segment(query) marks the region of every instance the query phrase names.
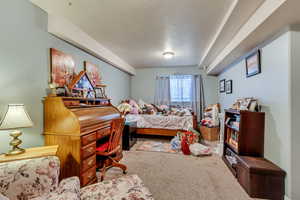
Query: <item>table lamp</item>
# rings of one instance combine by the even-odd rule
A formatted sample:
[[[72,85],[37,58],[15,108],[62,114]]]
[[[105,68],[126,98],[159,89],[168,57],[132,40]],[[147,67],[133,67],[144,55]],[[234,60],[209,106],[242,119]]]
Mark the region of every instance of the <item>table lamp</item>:
[[[10,143],[12,147],[12,149],[7,153],[6,154],[7,156],[21,154],[25,152],[26,151],[18,146],[23,142],[17,137],[22,136],[22,132],[19,130],[15,130],[19,128],[23,128],[32,127],[33,123],[30,118],[23,104],[9,104],[6,112],[4,116],[4,117],[0,123],[0,130],[13,130],[10,134],[10,136],[14,138],[13,139]]]

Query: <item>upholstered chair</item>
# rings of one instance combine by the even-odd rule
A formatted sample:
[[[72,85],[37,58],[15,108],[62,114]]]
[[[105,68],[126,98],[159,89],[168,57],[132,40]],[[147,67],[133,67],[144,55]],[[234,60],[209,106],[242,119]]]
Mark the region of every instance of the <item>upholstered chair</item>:
[[[144,186],[141,180],[137,175],[125,176],[84,187],[85,188],[80,188],[79,177],[73,177],[67,178],[59,182],[60,160],[55,156],[50,156],[46,157],[9,162],[0,164],[0,200],[81,200],[79,199],[88,200],[104,200],[108,199],[121,200],[154,200],[148,189]]]

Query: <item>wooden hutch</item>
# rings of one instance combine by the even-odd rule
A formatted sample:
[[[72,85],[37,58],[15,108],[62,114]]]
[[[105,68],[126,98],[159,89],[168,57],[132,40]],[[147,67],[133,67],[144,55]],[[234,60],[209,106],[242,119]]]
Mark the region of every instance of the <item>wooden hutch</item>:
[[[97,165],[101,165],[101,161],[96,159],[96,149],[98,145],[110,135],[110,127],[112,119],[120,118],[120,112],[111,104],[110,99],[104,98],[95,98],[95,89],[88,77],[85,71],[82,71],[71,81],[63,95],[59,96],[52,94],[44,99],[44,125],[45,145],[59,145],[58,153],[57,154],[61,162],[61,179],[73,176],[77,176],[80,178],[81,186],[91,184],[97,181],[96,174],[96,169]],[[122,155],[121,151],[117,153],[117,157],[121,159]]]
[[[119,118],[120,114],[118,110],[110,104],[110,100],[106,99],[89,99],[65,97],[46,97],[44,101],[44,125],[45,145],[59,145],[58,153],[57,154],[61,162],[61,179],[68,177],[75,176],[80,176],[81,186],[83,186],[96,182],[96,150],[97,144],[103,139],[110,134],[110,124],[112,119]]]
[[[277,200],[283,200],[284,196],[284,184],[285,172],[281,169],[271,162],[264,158],[264,143],[265,113],[261,112],[253,112],[249,111],[229,109],[225,111],[224,143],[223,159],[225,163],[241,185],[249,195],[250,197]]]

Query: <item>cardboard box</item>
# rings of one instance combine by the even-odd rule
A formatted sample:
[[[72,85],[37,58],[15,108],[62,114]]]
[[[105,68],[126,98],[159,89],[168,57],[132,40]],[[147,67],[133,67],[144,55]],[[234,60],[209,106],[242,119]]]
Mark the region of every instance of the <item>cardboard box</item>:
[[[215,141],[219,140],[219,136],[220,128],[218,127],[214,127],[210,128],[205,126],[200,126],[199,128],[202,136],[204,140],[211,141]]]

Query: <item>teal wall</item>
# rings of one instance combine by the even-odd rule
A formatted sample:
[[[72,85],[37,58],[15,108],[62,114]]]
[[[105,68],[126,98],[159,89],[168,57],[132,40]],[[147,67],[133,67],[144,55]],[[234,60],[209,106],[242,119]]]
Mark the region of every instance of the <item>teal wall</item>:
[[[96,64],[100,67],[104,81],[108,86],[107,90],[108,96],[112,98],[114,104],[118,103],[121,99],[128,98],[130,93],[130,75],[111,66],[73,46],[51,35],[47,31],[47,14],[43,11],[26,0],[2,0],[0,8],[0,25],[1,29],[0,34],[0,120],[3,116],[8,103],[24,103],[35,125],[33,128],[25,129],[22,138],[25,147],[43,145],[43,139],[42,135],[43,125],[43,109],[42,100],[46,95],[46,88],[48,87],[49,71],[49,48],[53,47],[73,56],[76,63],[76,71],[78,72],[83,69],[83,61],[86,60]],[[0,131],[0,153],[7,151],[8,147],[9,137],[7,131]]]
[[[219,80],[225,79],[233,81],[233,94],[227,94],[223,93],[219,94],[219,100],[223,109],[231,106],[237,98],[246,97],[252,97],[257,98],[262,106],[262,111],[266,113],[265,120],[265,135],[264,156],[276,164],[287,172],[286,183],[285,181],[286,191],[286,195],[291,198],[291,180],[292,176],[291,169],[291,117],[290,104],[291,100],[290,95],[290,50],[291,32],[287,32],[270,41],[267,41],[259,47],[261,51],[261,73],[252,77],[247,78],[246,73],[245,58],[243,57],[221,74],[219,76]]]
[[[205,99],[207,105],[214,104],[218,102],[218,97],[217,93],[218,81],[217,77],[207,76],[203,70],[201,70],[196,66],[181,66],[179,67],[164,67],[148,68],[144,68],[136,69],[136,75],[132,77],[131,86],[131,97],[137,100],[141,99],[147,102],[152,103],[154,102],[155,90],[155,82],[156,76],[162,75],[185,74],[202,74],[204,87]]]

